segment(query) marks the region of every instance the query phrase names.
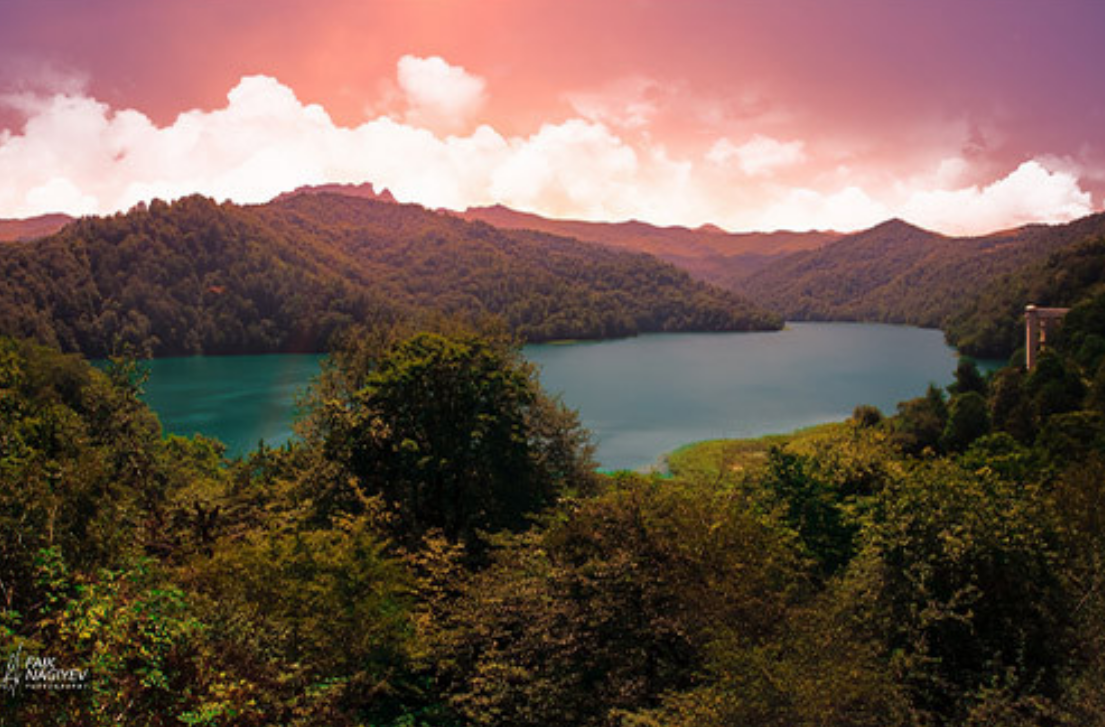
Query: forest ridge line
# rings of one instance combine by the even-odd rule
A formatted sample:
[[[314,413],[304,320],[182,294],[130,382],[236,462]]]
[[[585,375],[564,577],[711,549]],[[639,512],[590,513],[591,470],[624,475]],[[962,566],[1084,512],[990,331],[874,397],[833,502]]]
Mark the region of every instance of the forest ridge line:
[[[169,204],[157,201],[114,216],[82,218],[44,239],[0,245],[0,272],[9,284],[0,289],[0,332],[95,357],[126,351],[143,356],[326,351],[332,338],[351,327],[444,315],[473,321],[492,317],[525,341],[610,338],[649,332],[775,330],[783,321],[734,293],[691,278],[689,274],[655,258],[532,231],[507,231],[413,206],[328,194],[294,196],[263,205],[245,207],[194,196]]]
[[[611,223],[551,219],[497,205],[456,212],[427,210],[417,205],[400,205],[386,189],[378,190],[368,183],[357,185],[334,184],[299,188],[265,204],[241,208],[259,211],[288,205],[298,198],[334,198],[357,199],[425,213],[436,219],[449,218],[485,223],[507,235],[554,235],[622,252],[645,253],[678,267],[695,279],[740,294],[745,302],[788,320],[881,322],[942,328],[953,345],[969,355],[998,358],[1010,356],[1020,345],[1014,322],[1027,302],[1066,306],[1081,289],[1064,292],[1062,286],[1031,282],[1042,278],[1052,256],[1105,233],[1105,216],[1099,213],[1060,225],[1034,224],[981,236],[955,237],[938,234],[895,219],[856,233],[820,232],[729,233],[710,225],[697,228],[660,227],[637,221]],[[588,338],[627,335],[639,330],[688,330],[682,322],[643,326],[610,321],[573,328],[556,323],[555,330],[523,332],[536,340],[559,336]],[[17,222],[0,222],[0,237],[29,239],[73,221],[61,215]],[[693,324],[703,330],[719,330],[717,324]]]

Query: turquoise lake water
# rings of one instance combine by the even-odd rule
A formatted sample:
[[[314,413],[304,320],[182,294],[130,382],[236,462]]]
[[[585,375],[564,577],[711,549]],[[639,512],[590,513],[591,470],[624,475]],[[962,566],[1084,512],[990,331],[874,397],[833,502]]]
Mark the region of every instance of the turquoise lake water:
[[[598,444],[597,458],[604,469],[645,469],[679,446],[705,439],[758,436],[846,418],[857,404],[872,404],[889,413],[899,401],[921,395],[930,382],[943,386],[951,381],[956,359],[939,331],[877,324],[797,323],[774,333],[662,334],[610,341],[526,346],[525,355],[540,366],[542,385],[577,410]],[[262,440],[277,445],[290,437],[296,395],[319,372],[320,355],[273,355],[163,359],[152,362],[146,397],[168,431],[183,434],[199,432],[224,440],[231,454],[243,454]]]

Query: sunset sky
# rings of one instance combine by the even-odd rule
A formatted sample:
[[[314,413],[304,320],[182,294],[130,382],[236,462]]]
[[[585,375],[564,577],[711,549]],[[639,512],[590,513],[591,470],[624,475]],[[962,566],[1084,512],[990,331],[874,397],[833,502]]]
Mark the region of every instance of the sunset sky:
[[[1035,221],[1065,221],[1102,209],[1105,198],[1105,1],[1083,0],[244,0],[0,0],[0,218],[60,211],[78,214],[123,211],[139,201],[200,192],[217,198],[256,203],[305,183],[370,181],[404,201],[453,208],[496,203],[558,217],[696,225],[711,222],[731,230],[860,229],[894,216],[946,233],[981,233]]]

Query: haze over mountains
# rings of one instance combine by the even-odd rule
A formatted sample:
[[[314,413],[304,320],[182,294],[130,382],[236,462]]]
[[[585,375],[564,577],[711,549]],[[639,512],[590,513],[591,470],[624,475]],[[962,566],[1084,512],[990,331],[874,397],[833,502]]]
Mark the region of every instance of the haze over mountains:
[[[279,195],[271,202],[281,202],[299,196],[312,195],[331,194],[390,203],[395,203],[399,202],[385,187],[378,191],[372,183],[352,184],[331,183],[327,184],[302,186]]]

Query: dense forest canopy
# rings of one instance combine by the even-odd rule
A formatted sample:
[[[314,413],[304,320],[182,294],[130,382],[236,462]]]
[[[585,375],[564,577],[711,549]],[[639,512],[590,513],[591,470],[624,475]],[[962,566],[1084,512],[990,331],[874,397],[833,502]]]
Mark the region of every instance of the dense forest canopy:
[[[1068,307],[1105,289],[1105,236],[1098,236],[1054,252],[1045,259],[1025,266],[992,282],[974,295],[966,297],[965,305],[944,324],[948,341],[966,354],[982,357],[1007,357],[1024,345],[1024,307],[1028,303],[1051,307]]]
[[[332,335],[353,325],[395,320],[431,310],[474,319],[496,315],[527,340],[626,336],[644,332],[756,330],[779,328],[782,321],[735,295],[692,280],[686,273],[648,256],[613,251],[564,238],[532,232],[507,232],[416,207],[336,195],[302,195],[251,208],[191,197],[170,205],[159,202],[112,217],[82,219],[46,239],[0,246],[0,331],[100,358],[120,349],[154,356],[324,350]]]
[[[1105,723],[1105,525],[1098,514],[1105,487],[1105,295],[1080,301],[1036,370],[1005,369],[987,379],[965,359],[947,391],[934,387],[889,415],[861,406],[850,421],[767,441],[707,443],[673,458],[670,477],[595,473],[577,419],[543,392],[507,335],[439,320],[433,330],[381,327],[349,333],[308,400],[300,440],[229,462],[208,438],[162,438],[156,418],[141,404],[139,370],[118,360],[105,372],[39,345],[0,338],[0,643],[21,657],[53,658],[61,668],[87,670],[76,689],[6,691],[0,716],[17,724],[511,726],[869,725],[873,726],[1088,725]]]

